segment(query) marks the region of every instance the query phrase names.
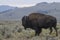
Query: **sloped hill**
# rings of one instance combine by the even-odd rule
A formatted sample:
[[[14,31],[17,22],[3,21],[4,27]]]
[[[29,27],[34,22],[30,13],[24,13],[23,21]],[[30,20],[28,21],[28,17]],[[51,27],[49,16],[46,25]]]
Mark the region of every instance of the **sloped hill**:
[[[30,7],[18,8],[16,8],[12,10],[5,12],[3,14],[3,11],[1,15],[0,13],[0,19],[3,19],[6,20],[4,19],[9,20],[19,20],[25,15],[27,15],[33,12],[38,12],[50,15],[55,16],[58,20],[59,22],[60,20],[60,3],[54,3],[56,2],[51,3],[41,2],[43,3],[39,3],[34,6]]]

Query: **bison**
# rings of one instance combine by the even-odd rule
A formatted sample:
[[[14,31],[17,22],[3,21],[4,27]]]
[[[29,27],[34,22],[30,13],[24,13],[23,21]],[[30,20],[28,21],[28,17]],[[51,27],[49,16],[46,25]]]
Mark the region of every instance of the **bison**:
[[[43,27],[45,29],[49,28],[50,30],[50,35],[52,32],[52,28],[54,28],[56,32],[56,36],[58,36],[57,29],[56,24],[57,26],[57,19],[56,18],[52,16],[39,13],[32,13],[27,16],[23,16],[22,19],[22,24],[26,30],[26,28],[30,28],[34,30],[35,30],[35,36],[39,35],[38,36],[39,36],[40,32],[41,34]]]

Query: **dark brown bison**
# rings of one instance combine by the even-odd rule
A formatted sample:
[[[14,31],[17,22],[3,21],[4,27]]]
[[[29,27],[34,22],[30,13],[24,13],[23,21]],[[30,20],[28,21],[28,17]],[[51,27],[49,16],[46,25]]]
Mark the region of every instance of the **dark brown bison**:
[[[56,29],[57,22],[56,18],[52,16],[39,13],[33,13],[28,16],[24,16],[22,19],[22,24],[26,30],[26,28],[29,28],[36,30],[35,31],[35,35],[39,35],[42,31],[42,28],[46,29],[49,28],[50,30],[50,35],[52,32],[52,28],[54,28],[56,32],[56,37],[58,35],[57,32],[57,27]]]

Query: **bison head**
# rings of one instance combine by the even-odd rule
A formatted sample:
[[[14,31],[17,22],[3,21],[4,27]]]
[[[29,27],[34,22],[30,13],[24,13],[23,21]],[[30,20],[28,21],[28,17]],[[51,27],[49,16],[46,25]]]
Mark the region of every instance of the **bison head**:
[[[24,29],[29,28],[29,23],[28,16],[23,16],[22,20],[22,24],[24,27]]]

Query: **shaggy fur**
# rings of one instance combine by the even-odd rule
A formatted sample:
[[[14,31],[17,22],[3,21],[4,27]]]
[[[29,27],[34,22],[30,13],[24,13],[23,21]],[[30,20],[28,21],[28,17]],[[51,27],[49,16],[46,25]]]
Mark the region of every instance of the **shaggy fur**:
[[[57,27],[56,29],[57,22],[56,18],[52,16],[39,13],[32,13],[27,16],[24,16],[22,19],[22,24],[26,30],[26,28],[29,28],[36,30],[35,31],[35,35],[39,35],[42,31],[43,27],[45,29],[49,28],[50,30],[50,35],[52,32],[52,28],[54,28],[56,32],[56,36],[58,36],[57,31]]]

